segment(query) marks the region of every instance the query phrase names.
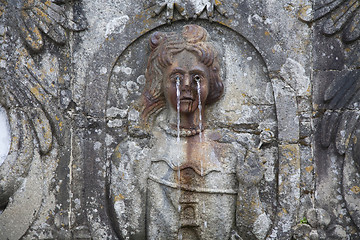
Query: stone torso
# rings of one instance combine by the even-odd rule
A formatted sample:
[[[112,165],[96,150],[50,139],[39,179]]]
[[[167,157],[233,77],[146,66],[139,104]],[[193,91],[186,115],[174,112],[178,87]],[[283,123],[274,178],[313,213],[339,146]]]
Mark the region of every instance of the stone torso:
[[[148,179],[147,210],[149,239],[228,239],[235,222],[235,216],[237,185],[235,166],[237,162],[237,158],[235,154],[231,143],[220,143],[212,140],[216,134],[206,131],[202,133],[202,142],[199,141],[199,135],[183,138],[178,142],[176,138],[161,131],[153,131],[155,139],[155,145],[159,147],[153,149],[150,159],[151,163]]]

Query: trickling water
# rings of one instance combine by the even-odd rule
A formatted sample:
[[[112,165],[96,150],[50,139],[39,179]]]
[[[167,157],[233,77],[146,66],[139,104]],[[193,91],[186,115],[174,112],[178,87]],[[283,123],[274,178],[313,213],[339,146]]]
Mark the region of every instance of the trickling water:
[[[197,87],[198,97],[198,101],[199,117],[199,128],[200,132],[199,134],[200,142],[202,142],[202,111],[201,96],[201,92],[200,81],[197,81]]]
[[[177,142],[180,143],[180,79],[178,76],[176,79],[176,86],[177,104]],[[178,183],[179,199],[180,197],[181,190],[180,183],[180,159],[178,159],[178,169],[177,171]],[[179,203],[179,208],[178,210],[180,213],[181,207]],[[178,144],[179,150],[180,152],[180,144]]]
[[[199,141],[202,142],[202,112],[201,95],[201,90],[200,81],[197,81],[197,86],[198,100],[199,118],[199,131],[200,129],[199,136]],[[200,160],[201,168],[201,176],[203,176],[203,159]],[[202,207],[202,212],[205,216],[205,202],[203,202]],[[208,228],[207,227],[207,221],[204,221],[204,229]]]
[[[199,114],[199,131],[200,129],[199,136],[199,141],[202,142],[202,112],[201,95],[201,91],[200,80],[195,82],[197,82],[198,104]],[[201,168],[201,176],[203,176],[203,163],[202,158],[200,162]]]
[[[176,79],[176,87],[177,103],[177,142],[180,142],[180,79],[178,76]]]
[[[179,142],[180,144],[180,79],[178,76],[176,79],[176,87],[177,105],[177,141],[179,149],[180,152],[181,148]],[[178,185],[178,196],[179,194],[178,209],[179,214],[180,216],[181,209],[180,200],[181,196],[181,192],[180,171],[180,159],[178,159],[178,167],[177,171]],[[179,227],[178,240],[182,240],[182,234],[180,231],[181,226],[181,222],[179,220]]]
[[[176,79],[176,86],[177,104],[177,142],[180,143],[180,79],[178,76]],[[180,195],[180,159],[178,159],[178,174],[179,192],[179,197]],[[178,144],[179,150],[180,152],[180,144]],[[180,212],[180,209],[179,210]]]

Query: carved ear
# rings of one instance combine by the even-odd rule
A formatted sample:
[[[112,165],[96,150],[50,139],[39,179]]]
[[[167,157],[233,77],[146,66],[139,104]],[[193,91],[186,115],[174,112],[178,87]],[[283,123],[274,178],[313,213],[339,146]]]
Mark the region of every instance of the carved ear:
[[[150,44],[151,50],[153,50],[161,44],[159,43],[161,43],[165,40],[165,36],[164,33],[160,32],[156,32],[152,34],[150,38]]]

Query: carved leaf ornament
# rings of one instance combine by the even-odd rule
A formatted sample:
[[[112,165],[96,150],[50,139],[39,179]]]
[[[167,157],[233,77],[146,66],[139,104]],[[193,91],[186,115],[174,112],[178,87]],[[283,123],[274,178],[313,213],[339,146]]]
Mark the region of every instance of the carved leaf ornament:
[[[65,4],[68,0],[59,0],[55,1],[45,0],[32,0],[10,1],[1,0],[0,4],[9,6],[9,10],[15,13],[17,23],[21,34],[27,45],[33,50],[38,51],[44,46],[43,34],[44,34],[56,42],[61,44],[65,43],[67,37],[66,34],[66,30],[77,31],[83,30],[87,27],[87,23],[82,15],[77,14],[79,20],[75,21],[67,16],[65,12]]]
[[[43,128],[39,127],[39,123],[48,125],[48,117],[40,108],[50,103],[51,97],[57,97],[58,91],[57,86],[35,63],[27,49],[22,46],[21,42],[16,38],[11,37],[6,33],[11,33],[14,26],[18,27],[22,39],[26,42],[26,46],[35,51],[40,50],[44,45],[43,34],[45,34],[57,43],[65,43],[66,39],[66,29],[75,31],[79,31],[85,29],[87,24],[85,20],[75,22],[66,16],[64,6],[59,3],[66,3],[66,0],[56,1],[34,0],[10,1],[0,0],[0,16],[15,15],[17,26],[6,22],[3,26],[4,30],[0,36],[1,42],[6,43],[7,48],[2,48],[0,57],[4,60],[12,56],[12,59],[16,59],[15,63],[7,62],[3,68],[7,71],[13,70],[15,78],[13,77],[4,83],[1,90],[4,90],[5,98],[9,99],[5,105],[9,108],[16,106],[29,107],[33,108],[27,112],[31,115],[30,120],[34,130],[38,136],[44,135],[44,138],[39,137],[39,141],[41,152],[45,153],[50,150],[51,142],[45,138],[51,138],[51,132],[45,134]],[[37,119],[41,115],[44,120]],[[84,19],[81,15],[78,19]],[[13,74],[8,71],[7,75]],[[46,129],[51,129],[49,125]]]
[[[360,170],[360,141],[357,141],[359,125],[358,120],[360,115],[357,100],[359,97],[359,90],[360,86],[359,81],[360,75],[359,71],[352,71],[347,74],[333,81],[327,89],[323,97],[325,105],[325,112],[322,118],[321,131],[321,139],[323,147],[329,147],[334,141],[337,152],[341,155],[351,151],[358,170]],[[322,23],[322,30],[324,34],[329,35],[341,32],[343,41],[347,43],[357,40],[360,36],[360,0],[329,0],[327,1],[317,1],[320,3],[315,3],[313,8],[309,5],[302,8],[299,12],[299,18],[306,22],[313,22],[325,17]]]
[[[191,18],[196,18],[200,16],[206,10],[206,15],[210,20],[214,15],[216,11],[225,17],[227,12],[223,6],[222,1],[218,0],[191,0],[193,1],[187,0],[166,0],[157,4],[153,11],[154,16],[160,15],[164,10],[166,13],[166,18],[170,21],[173,19],[175,10],[177,10],[180,14],[180,15],[186,19]]]
[[[66,30],[79,31],[85,29],[86,21],[79,17],[80,21],[76,22],[66,16],[65,6],[66,1],[24,0],[20,1],[6,0],[0,0],[0,40],[1,44],[0,55],[0,103],[7,111],[11,132],[11,145],[9,153],[4,163],[0,165],[0,209],[5,207],[9,203],[9,199],[15,194],[26,178],[33,162],[41,157],[48,155],[52,152],[57,152],[57,150],[53,151],[55,143],[60,139],[63,119],[56,105],[59,91],[57,79],[48,75],[53,74],[40,67],[31,56],[32,52],[41,50],[44,46],[44,34],[58,44],[66,43],[67,38]]]
[[[323,147],[329,147],[332,142],[335,142],[335,147],[340,155],[351,154],[355,162],[359,172],[360,172],[360,125],[359,121],[360,113],[359,108],[360,84],[359,80],[360,76],[360,71],[352,71],[330,85],[324,95],[324,101],[326,104],[326,110],[322,119],[321,139]]]
[[[360,228],[360,219],[359,196],[357,190],[359,181],[360,165],[360,94],[360,71],[357,69],[351,69],[350,71],[335,78],[327,88],[323,96],[323,109],[324,113],[321,120],[320,129],[320,140],[323,147],[329,149],[329,155],[332,148],[338,153],[338,161],[341,161],[342,174],[342,178],[340,183],[342,191],[341,193],[345,202],[349,214],[356,225]],[[360,38],[360,0],[325,0],[323,1],[315,1],[313,10],[311,6],[306,6],[301,9],[299,13],[299,18],[306,22],[314,22],[321,19],[322,29],[322,33],[326,35],[340,34],[344,43],[350,43]],[[357,60],[351,61],[348,63],[353,64]],[[337,225],[335,229],[341,229]]]
[[[319,4],[314,3],[314,9],[309,5],[302,8],[299,12],[299,16],[303,21],[308,22],[313,22],[325,17],[327,18],[323,23],[322,29],[323,33],[327,35],[331,35],[342,31],[342,38],[344,42],[351,42],[357,40],[360,36],[360,0],[331,0],[329,1],[319,1],[318,0]]]
[[[340,155],[351,154],[360,172],[360,141],[358,141],[360,127],[358,122],[360,114],[358,101],[360,84],[359,81],[360,75],[360,71],[352,71],[347,74],[333,81],[327,89],[323,97],[325,105],[325,112],[322,118],[321,131],[321,139],[323,147],[328,147],[334,142],[337,150]],[[329,35],[342,32],[342,38],[344,42],[351,42],[357,40],[360,36],[360,1],[356,0],[332,0],[330,1],[321,1],[320,4],[315,4],[314,9],[310,6],[306,6],[300,10],[299,17],[306,22],[313,22],[325,17],[322,27],[323,33]]]

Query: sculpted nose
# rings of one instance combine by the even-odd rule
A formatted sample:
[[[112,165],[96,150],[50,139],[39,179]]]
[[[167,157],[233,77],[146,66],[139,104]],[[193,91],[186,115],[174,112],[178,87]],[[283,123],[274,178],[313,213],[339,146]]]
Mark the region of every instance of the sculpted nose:
[[[184,77],[183,82],[183,87],[189,87],[191,84],[190,77],[187,73]]]

